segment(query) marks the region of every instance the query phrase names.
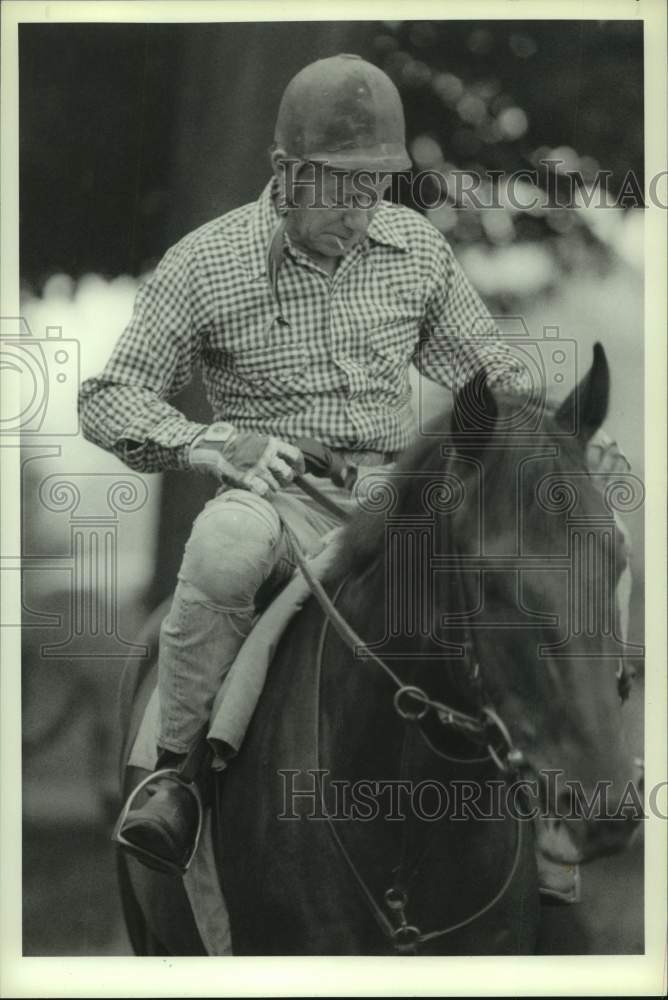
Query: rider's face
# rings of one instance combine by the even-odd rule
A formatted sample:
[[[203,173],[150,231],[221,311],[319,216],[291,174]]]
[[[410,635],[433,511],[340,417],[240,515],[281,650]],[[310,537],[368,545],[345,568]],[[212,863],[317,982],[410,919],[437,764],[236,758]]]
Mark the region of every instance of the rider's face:
[[[283,175],[288,181],[287,203],[288,233],[294,243],[316,259],[341,257],[365,238],[374,212],[390,185],[390,176],[368,171],[349,172],[319,164],[304,164],[294,178],[295,171],[290,167]]]

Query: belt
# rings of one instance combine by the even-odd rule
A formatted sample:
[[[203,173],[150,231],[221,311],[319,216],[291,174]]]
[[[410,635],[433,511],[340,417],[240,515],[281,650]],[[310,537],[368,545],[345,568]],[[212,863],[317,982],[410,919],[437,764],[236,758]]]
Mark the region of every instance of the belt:
[[[378,466],[391,464],[397,460],[400,454],[400,451],[389,451],[385,452],[370,450],[358,450],[338,449],[330,448],[331,452],[342,459],[346,463],[354,465]]]

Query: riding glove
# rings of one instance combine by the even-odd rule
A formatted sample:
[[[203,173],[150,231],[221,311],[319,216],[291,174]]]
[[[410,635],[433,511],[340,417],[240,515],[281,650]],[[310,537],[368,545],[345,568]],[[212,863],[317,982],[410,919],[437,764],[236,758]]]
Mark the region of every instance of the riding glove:
[[[296,474],[301,474],[305,471],[304,458],[298,448],[274,437],[238,430],[226,422],[218,422],[211,425],[192,442],[189,451],[189,463],[192,467],[211,471],[221,479],[231,484],[251,491],[261,496],[271,495],[290,483]]]
[[[629,472],[631,468],[628,459],[615,440],[611,439],[609,435],[599,429],[588,442],[586,455],[587,465],[590,471],[603,478],[603,486],[616,475]]]

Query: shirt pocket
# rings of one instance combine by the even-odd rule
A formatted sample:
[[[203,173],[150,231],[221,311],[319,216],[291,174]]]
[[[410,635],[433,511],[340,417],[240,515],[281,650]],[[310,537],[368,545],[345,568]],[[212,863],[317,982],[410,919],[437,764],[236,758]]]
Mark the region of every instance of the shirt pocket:
[[[301,343],[289,342],[268,346],[252,346],[235,352],[232,358],[232,367],[234,372],[247,386],[251,393],[270,395],[285,396],[304,391],[309,380],[310,354]]]
[[[372,363],[386,369],[391,368],[399,369],[407,367],[414,353],[419,340],[420,326],[419,320],[404,312],[400,311],[393,315],[387,314],[383,320],[368,330],[367,341]]]
[[[371,351],[372,359],[384,361],[385,363],[404,364],[410,360],[418,343],[423,315],[423,290],[418,287],[390,282],[376,276],[369,289],[370,294],[367,300],[367,311],[368,321],[366,341]]]

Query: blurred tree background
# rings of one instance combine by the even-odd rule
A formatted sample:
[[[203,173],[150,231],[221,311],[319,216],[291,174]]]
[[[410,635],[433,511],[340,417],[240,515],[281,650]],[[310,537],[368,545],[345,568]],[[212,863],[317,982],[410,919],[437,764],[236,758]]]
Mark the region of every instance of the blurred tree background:
[[[378,64],[396,81],[404,99],[410,148],[416,166],[448,173],[452,168],[476,172],[534,170],[549,156],[565,161],[557,185],[565,189],[563,170],[579,170],[586,182],[605,169],[613,204],[630,172],[643,190],[643,100],[642,21],[399,22],[168,25],[22,25],[20,35],[21,269],[24,280],[37,292],[52,273],[141,274],[154,265],[169,244],[193,227],[255,195],[266,177],[273,121],[285,81],[306,61],[348,47]],[[486,243],[493,247],[540,240],[564,269],[577,267],[583,251],[610,249],[575,211],[492,212],[454,211],[438,213],[434,220],[454,244]]]
[[[156,24],[22,24],[19,29],[20,249],[23,312],[37,338],[51,324],[78,341],[82,378],[100,369],[129,317],[137,283],[177,239],[201,223],[255,198],[267,180],[274,119],[284,85],[300,67],[319,57],[350,50],[376,63],[395,80],[405,103],[409,148],[416,168],[432,170],[449,190],[454,171],[535,171],[538,189],[569,193],[567,171],[579,171],[586,185],[594,182],[598,170],[608,171],[609,206],[516,209],[499,183],[500,207],[478,209],[447,203],[426,213],[445,235],[490,308],[499,316],[520,316],[535,339],[548,324],[575,340],[586,362],[594,339],[605,343],[614,377],[609,429],[623,444],[637,474],[643,475],[643,214],[619,195],[631,173],[634,191],[643,190],[643,41],[641,21],[585,21],[467,21]],[[53,625],[25,629],[24,672],[25,954],[121,953],[128,947],[117,919],[108,833],[114,810],[114,696],[120,662],[42,658],[40,643],[59,632]],[[173,473],[145,477],[150,500],[119,527],[120,633],[129,640],[143,616],[170,592],[189,528],[209,489],[202,480]],[[553,913],[547,951],[642,951],[641,856],[635,856],[633,892],[611,860],[590,871],[583,908]],[[66,553],[71,528],[66,517],[45,510],[38,498],[43,478],[56,472],[123,476],[119,462],[75,437],[61,442],[56,454],[29,453],[23,467],[25,551]],[[27,624],[39,623],[39,612],[69,614],[69,583],[36,571],[27,586]],[[628,517],[634,544],[635,593],[632,634],[642,639],[642,515]],[[197,383],[174,402],[194,417],[207,419],[208,410]],[[421,402],[428,410],[444,405],[443,391],[421,383]],[[539,164],[549,158],[564,164],[550,176]],[[606,885],[610,905],[602,915],[596,899]],[[524,181],[523,201],[535,193],[534,180]],[[400,199],[414,203],[403,187]],[[63,898],[73,903],[63,916]]]
[[[391,25],[372,40],[377,59],[401,89],[410,130],[412,157],[417,167],[436,171],[447,179],[454,169],[485,177],[495,170],[507,175],[523,170],[537,176],[537,185],[527,180],[521,192],[521,203],[540,202],[536,208],[521,212],[504,201],[504,184],[499,189],[505,210],[445,207],[428,214],[470,263],[474,258],[465,251],[474,246],[485,266],[473,272],[491,304],[501,309],[516,307],[537,291],[555,290],[564,277],[581,266],[607,268],[624,239],[624,206],[631,202],[620,197],[630,183],[640,194],[643,190],[643,105],[642,24],[630,22],[495,22],[479,23],[414,22]],[[607,171],[608,206],[618,208],[612,228],[599,227],[595,214],[567,208],[571,187],[566,173],[577,171],[589,189],[601,170]],[[514,280],[508,280],[510,268],[503,266],[503,259],[525,263]],[[531,254],[506,252],[513,243],[535,251]],[[496,264],[499,276],[484,281],[482,270],[494,270]],[[489,202],[489,185],[481,188],[481,201]],[[547,170],[544,162],[561,160],[561,166]]]

